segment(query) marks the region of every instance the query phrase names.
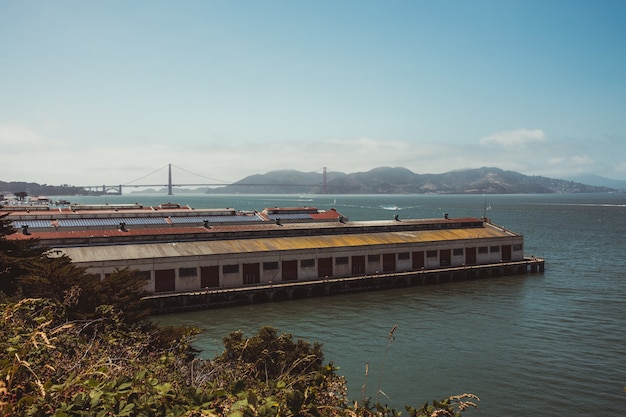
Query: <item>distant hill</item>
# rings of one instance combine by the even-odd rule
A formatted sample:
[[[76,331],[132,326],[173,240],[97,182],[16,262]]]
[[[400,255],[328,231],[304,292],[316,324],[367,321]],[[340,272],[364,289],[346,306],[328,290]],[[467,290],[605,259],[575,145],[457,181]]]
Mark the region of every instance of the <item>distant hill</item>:
[[[590,185],[607,187],[612,188],[623,191],[626,190],[626,181],[620,180],[611,179],[597,175],[593,174],[587,174],[568,178],[569,180],[586,184]]]
[[[93,194],[82,188],[66,185],[53,186],[53,185],[23,182],[8,182],[0,181],[0,196],[4,193],[9,194],[21,193],[23,192],[30,196],[76,195],[88,195]]]
[[[581,177],[579,181],[555,179],[539,176],[528,176],[512,171],[506,171],[498,168],[488,167],[452,171],[440,174],[417,174],[405,168],[399,167],[379,167],[369,171],[348,174],[339,172],[328,172],[326,190],[323,186],[323,177],[322,173],[304,172],[293,170],[280,170],[248,176],[232,185],[216,188],[204,188],[193,190],[176,190],[190,192],[260,194],[320,194],[325,192],[329,194],[401,194],[406,193],[475,194],[588,193],[626,191],[626,181],[611,180],[597,176]],[[0,182],[0,194],[24,192],[31,196],[78,195],[98,194],[81,188],[65,185],[55,186],[43,184],[20,182]],[[144,191],[155,193],[167,193],[166,189]]]
[[[327,172],[326,194],[391,194],[414,193],[465,194],[575,193],[611,192],[616,190],[612,187],[589,185],[577,182],[537,176],[527,176],[516,172],[490,167],[452,171],[440,174],[417,174],[405,168],[397,167],[379,167],[366,172],[348,174],[337,172]],[[215,189],[207,189],[206,193],[250,193],[273,194],[289,193],[302,194],[319,194],[324,192],[323,175],[319,173],[308,173],[295,170],[281,170],[249,176],[231,185]]]

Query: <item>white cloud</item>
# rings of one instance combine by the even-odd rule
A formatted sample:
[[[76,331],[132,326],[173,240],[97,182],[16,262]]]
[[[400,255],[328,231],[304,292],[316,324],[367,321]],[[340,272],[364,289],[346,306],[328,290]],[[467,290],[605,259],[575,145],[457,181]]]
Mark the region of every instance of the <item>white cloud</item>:
[[[100,142],[60,146],[60,142],[47,139],[33,130],[17,129],[25,139],[38,146],[19,146],[3,160],[0,169],[0,180],[79,185],[167,184],[167,164],[172,163],[174,183],[209,183],[237,181],[247,176],[279,169],[293,169],[306,172],[322,172],[323,168],[349,173],[367,171],[380,166],[405,167],[417,173],[441,173],[458,169],[492,166],[529,175],[543,175],[562,179],[573,173],[594,171],[599,156],[592,152],[593,144],[582,140],[545,141],[536,147],[518,146],[513,153],[508,146],[481,146],[474,144],[410,142],[364,137],[340,139],[334,138],[295,142],[284,141],[245,143],[223,140],[198,143],[167,143],[155,141],[151,144],[130,143],[123,145]],[[617,160],[610,168],[626,170],[626,163],[619,165]],[[9,129],[4,128],[1,143],[5,143]],[[543,132],[537,130],[534,141],[543,138]],[[616,154],[623,155],[620,149],[613,149]],[[40,145],[47,142],[54,146],[45,147]],[[517,133],[528,138],[534,135]]]
[[[2,124],[0,127],[0,145],[4,152],[10,151],[13,149],[18,149],[44,143],[44,139],[40,135],[30,128],[17,124]]]
[[[614,171],[618,173],[622,173],[626,172],[626,162],[623,162],[619,163],[615,166]]]
[[[420,173],[437,173],[453,168],[445,144],[419,144],[362,137],[345,139],[333,139],[303,142],[280,142],[246,143],[224,142],[193,146],[182,144],[125,145],[119,147],[103,143],[93,146],[67,146],[30,154],[26,151],[7,161],[3,169],[3,180],[14,180],[54,184],[91,185],[136,184],[165,184],[167,180],[167,166],[170,162],[174,167],[174,183],[200,183],[213,180],[236,181],[250,175],[280,169],[293,169],[308,172],[322,172],[324,166],[330,171],[352,172],[367,171],[380,166],[401,166]]]
[[[545,133],[540,129],[529,130],[527,129],[520,129],[512,131],[504,131],[498,132],[480,139],[480,143],[483,145],[497,145],[505,147],[520,146],[535,142],[541,142],[545,140]]]
[[[582,166],[586,167],[595,165],[594,164],[594,159],[586,155],[576,155],[571,158],[571,160],[572,164],[578,166]]]
[[[593,172],[596,167],[596,163],[593,158],[587,155],[578,154],[580,155],[565,155],[547,158],[543,167],[536,167],[540,175],[558,178],[565,178],[574,175],[583,174]]]

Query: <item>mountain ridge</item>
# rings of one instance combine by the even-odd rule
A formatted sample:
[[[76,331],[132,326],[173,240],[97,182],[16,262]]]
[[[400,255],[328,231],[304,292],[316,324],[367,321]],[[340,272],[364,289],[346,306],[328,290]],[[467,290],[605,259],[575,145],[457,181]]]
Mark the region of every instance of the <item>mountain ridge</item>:
[[[275,194],[290,193],[315,194],[325,193],[330,194],[397,194],[412,193],[416,194],[427,193],[452,194],[507,194],[616,192],[614,188],[540,176],[529,176],[516,172],[493,167],[454,170],[440,174],[418,174],[404,167],[393,167],[383,166],[367,171],[348,174],[340,172],[327,172],[325,188],[323,182],[323,174],[293,170],[279,170],[248,176],[230,185],[218,188],[206,189],[206,193],[243,193]]]
[[[593,174],[588,174],[584,175],[579,175],[566,178],[572,181],[595,186],[602,186],[612,188],[619,190],[626,191],[626,181],[607,178],[599,175]]]
[[[596,175],[580,177],[580,181],[549,178],[541,176],[529,176],[516,172],[493,167],[486,167],[471,169],[459,169],[439,174],[418,174],[404,167],[380,166],[367,171],[348,173],[333,171],[326,173],[326,186],[324,190],[323,174],[314,172],[304,172],[293,169],[272,170],[264,174],[252,174],[232,184],[217,188],[204,187],[191,190],[181,189],[176,190],[214,194],[374,194],[502,194],[573,193],[622,192],[626,191],[626,182],[607,179]],[[31,195],[88,195],[93,193],[81,188],[67,185],[55,186],[33,183],[0,181],[0,192],[20,192],[27,191]],[[167,192],[166,188],[159,190],[134,191],[133,193]]]

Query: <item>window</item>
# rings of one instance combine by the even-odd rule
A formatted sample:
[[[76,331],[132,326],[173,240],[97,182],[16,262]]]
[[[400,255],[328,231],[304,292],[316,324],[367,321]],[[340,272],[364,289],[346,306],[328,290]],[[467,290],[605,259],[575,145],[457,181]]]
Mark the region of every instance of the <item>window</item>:
[[[484,246],[485,247],[479,247],[478,249],[478,253],[480,254],[484,254],[488,253],[488,247]]]
[[[138,271],[137,274],[140,278],[141,277],[147,281],[150,281],[151,279],[151,271]]]
[[[179,277],[192,277],[197,276],[197,268],[193,267],[189,267],[187,268],[179,268]]]
[[[430,250],[426,252],[426,256],[429,258],[436,258],[438,254],[439,253],[435,250]]]
[[[224,275],[225,274],[239,273],[239,265],[237,264],[234,264],[230,265],[225,265],[222,267]]]
[[[495,253],[499,253],[500,251],[500,247],[498,246],[491,246],[490,248],[490,252]]]
[[[523,245],[521,244],[515,244],[515,246],[514,244],[512,248],[513,250],[514,251],[522,251],[523,249]]]
[[[347,265],[349,262],[349,258],[347,257],[339,257],[335,258],[335,264],[338,265]]]
[[[315,259],[304,259],[300,261],[300,264],[302,268],[310,268],[315,267]]]
[[[401,260],[405,260],[410,259],[410,253],[408,252],[401,252],[403,253],[398,253],[398,259]]]
[[[465,253],[464,252],[463,248],[455,248],[457,249],[453,249],[453,255],[456,256],[461,256]]]
[[[368,258],[368,262],[372,263],[376,263],[380,262],[380,255],[368,255],[367,260]]]
[[[278,262],[264,262],[263,265],[263,270],[275,270],[279,269]]]

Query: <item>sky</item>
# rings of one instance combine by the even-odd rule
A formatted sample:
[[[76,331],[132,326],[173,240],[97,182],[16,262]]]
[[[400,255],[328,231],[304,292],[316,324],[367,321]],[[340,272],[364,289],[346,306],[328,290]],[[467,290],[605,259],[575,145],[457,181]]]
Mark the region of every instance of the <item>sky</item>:
[[[421,174],[487,166],[556,178],[570,178],[587,172],[626,181],[626,1],[531,0],[390,0],[297,1],[289,0],[158,1],[0,0],[0,180],[57,185],[142,184],[166,181],[168,163],[176,167],[174,182],[232,182],[253,174],[279,170],[361,172],[383,166],[404,167]]]

